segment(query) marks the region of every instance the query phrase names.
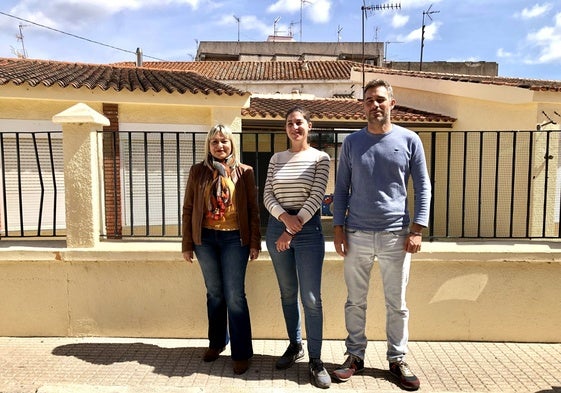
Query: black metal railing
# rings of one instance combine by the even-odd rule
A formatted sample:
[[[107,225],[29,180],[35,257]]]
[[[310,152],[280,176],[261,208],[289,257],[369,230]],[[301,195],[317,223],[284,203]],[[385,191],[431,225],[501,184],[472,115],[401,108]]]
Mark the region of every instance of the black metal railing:
[[[1,210],[0,231],[0,236],[9,238],[38,237],[60,237],[65,236],[64,185],[62,150],[62,133],[58,131],[41,131],[39,132],[0,132],[0,171],[2,187],[2,193],[0,201]]]
[[[427,234],[431,239],[486,238],[490,239],[527,238],[560,239],[559,219],[561,182],[558,176],[559,131],[419,131],[419,135],[423,141],[433,189],[430,224]],[[191,165],[203,159],[205,132],[131,132],[103,132],[105,212],[104,236],[108,238],[126,238],[141,237],[160,238],[181,236],[181,213],[185,186]],[[0,133],[2,186],[2,225],[0,234],[5,237],[46,236],[64,236],[64,191],[60,133],[39,133]],[[284,132],[251,132],[243,131],[238,140],[242,161],[254,167],[261,198],[269,160],[273,153],[288,148],[288,141]],[[332,168],[327,193],[332,194],[337,173],[337,159],[342,140],[354,130],[315,130],[310,139],[313,145],[328,152],[332,158]],[[330,214],[328,205],[321,209],[326,215]],[[267,213],[262,209],[263,223]]]

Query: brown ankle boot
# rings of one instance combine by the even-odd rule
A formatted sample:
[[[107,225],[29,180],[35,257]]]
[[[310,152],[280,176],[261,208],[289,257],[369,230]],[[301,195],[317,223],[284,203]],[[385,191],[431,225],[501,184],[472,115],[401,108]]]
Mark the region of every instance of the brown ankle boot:
[[[234,360],[233,363],[233,372],[238,375],[245,373],[248,370],[249,366],[249,360]]]
[[[206,362],[212,362],[218,359],[219,356],[221,352],[222,352],[226,349],[224,347],[219,349],[213,348],[208,348],[204,354],[203,357],[203,361]]]

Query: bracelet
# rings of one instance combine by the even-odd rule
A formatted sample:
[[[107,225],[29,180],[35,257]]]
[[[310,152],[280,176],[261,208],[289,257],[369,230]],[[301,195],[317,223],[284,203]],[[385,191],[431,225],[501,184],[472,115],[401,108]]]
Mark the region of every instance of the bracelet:
[[[291,238],[293,238],[295,234],[294,234],[290,232],[285,228],[284,232],[288,234]]]
[[[422,232],[410,231],[409,234],[412,235],[422,236]]]

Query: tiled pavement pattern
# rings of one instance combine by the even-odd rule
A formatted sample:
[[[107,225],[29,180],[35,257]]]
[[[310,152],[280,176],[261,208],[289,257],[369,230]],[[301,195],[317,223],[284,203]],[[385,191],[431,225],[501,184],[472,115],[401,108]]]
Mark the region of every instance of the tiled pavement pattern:
[[[0,338],[0,393],[219,393],[246,392],[250,393],[315,392],[321,391],[310,385],[306,359],[286,371],[279,371],[274,368],[275,359],[284,352],[287,342],[283,340],[254,340],[255,355],[249,371],[242,376],[233,375],[228,349],[214,363],[205,363],[200,359],[208,341],[185,339],[77,338]],[[411,342],[407,361],[421,381],[421,392],[561,392],[561,344],[450,342]],[[367,349],[364,373],[353,377],[346,383],[333,383],[329,391],[358,392],[401,392],[387,371],[384,342],[371,341]],[[327,370],[331,371],[344,360],[344,340],[324,341],[323,357]]]

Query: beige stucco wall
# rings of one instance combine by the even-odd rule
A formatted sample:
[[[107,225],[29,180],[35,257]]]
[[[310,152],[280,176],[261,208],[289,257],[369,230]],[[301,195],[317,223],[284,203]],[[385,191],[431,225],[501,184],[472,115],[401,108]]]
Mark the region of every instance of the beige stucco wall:
[[[31,99],[33,100],[0,97],[0,119],[38,120],[46,120],[51,121],[53,115],[61,112],[67,109],[76,103],[75,101],[57,100],[51,100],[47,101]],[[89,102],[88,104],[90,107],[98,112],[102,112],[102,103]]]
[[[43,247],[15,245],[2,239],[0,246],[0,336],[67,336],[94,335],[148,337],[206,337],[205,292],[198,264],[190,265],[181,260],[178,243],[144,243],[106,242],[89,249],[69,249],[64,245]],[[522,244],[486,241],[478,243],[427,243],[414,259],[409,290],[409,303],[411,310],[411,340],[496,340],[556,342],[560,339],[557,330],[561,323],[560,248],[558,243],[526,242]],[[225,106],[223,97],[186,97],[184,106],[175,95],[153,97],[153,109],[148,108],[145,97],[124,92],[118,95],[110,92],[89,93],[81,91],[63,90],[56,102],[52,100],[56,88],[37,87],[32,98],[26,89],[15,90],[11,99],[0,98],[0,119],[48,119],[76,102],[86,102],[93,109],[100,111],[100,102],[119,102],[127,109],[122,114],[128,122],[159,122],[159,112],[162,121],[175,122],[185,119],[186,123],[226,121],[239,112],[247,97],[236,97]],[[267,253],[263,252],[259,260],[252,262],[248,270],[247,287],[255,338],[286,338],[277,285]],[[345,297],[341,258],[329,251],[325,261],[323,291],[325,318],[325,337],[343,339],[345,335],[343,308]],[[452,98],[444,96],[429,98],[448,115],[455,116],[443,109],[470,106],[460,109],[474,118],[473,124],[500,124],[498,120],[485,123],[492,110],[491,105],[486,112],[484,103],[468,103],[475,98]],[[370,339],[384,339],[384,313],[379,278],[375,269],[370,293],[368,335]],[[427,97],[414,91],[402,97],[421,103]],[[517,111],[495,110],[506,118]],[[232,117],[231,124],[239,124],[239,118]],[[40,104],[35,98],[44,99]]]
[[[60,113],[78,102],[82,102],[101,114],[103,103],[119,103],[119,122],[124,123],[147,123],[199,125],[209,127],[219,121],[237,127],[241,124],[240,109],[248,104],[249,96],[219,96],[209,97],[203,94],[180,96],[176,94],[163,94],[147,97],[139,93],[122,92],[118,94],[105,92],[98,92],[87,94],[83,90],[70,95],[63,89],[52,88],[51,94],[44,98],[47,94],[41,91],[34,91],[35,95],[29,98],[20,98],[10,97],[10,94],[22,94],[18,91],[6,91],[14,89],[3,85],[0,98],[0,119],[39,120],[51,120],[53,114]]]
[[[453,130],[535,130],[537,125],[545,120],[542,110],[553,117],[553,111],[558,109],[561,104],[561,94],[557,92],[543,92],[512,86],[493,84],[462,82],[453,78],[420,78],[414,75],[407,75],[365,72],[365,82],[374,79],[384,79],[390,82],[394,89],[394,94],[398,105],[450,116],[457,119],[453,126]],[[362,81],[362,74],[354,70],[351,78],[356,81]]]
[[[204,284],[198,263],[190,264],[182,260],[179,241],[145,243],[106,242],[93,249],[66,249],[62,241],[30,248],[8,241],[0,251],[0,335],[5,336],[101,336],[205,338],[207,326]],[[525,242],[521,243],[489,242],[481,243],[425,242],[422,253],[414,256],[408,294],[408,302],[411,313],[411,340],[447,340],[560,342],[558,328],[561,324],[561,252],[558,243]],[[286,338],[278,287],[268,254],[264,250],[258,260],[249,263],[246,281],[246,289],[251,315],[254,338]],[[323,276],[324,338],[344,340],[344,305],[346,293],[342,270],[342,259],[333,252],[332,244],[328,244]],[[370,340],[384,340],[385,313],[378,270],[376,265],[373,270],[369,300],[367,334]]]

